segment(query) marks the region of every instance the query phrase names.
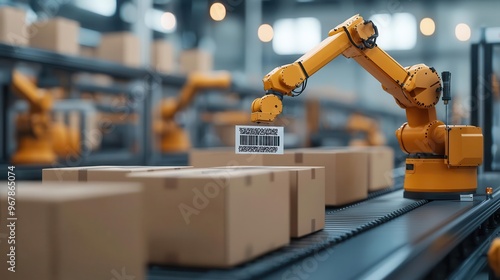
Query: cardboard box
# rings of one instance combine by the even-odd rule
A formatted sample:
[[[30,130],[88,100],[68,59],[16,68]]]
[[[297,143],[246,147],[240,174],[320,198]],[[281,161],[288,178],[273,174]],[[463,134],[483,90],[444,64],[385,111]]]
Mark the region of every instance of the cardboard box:
[[[7,239],[0,239],[0,261],[2,265],[0,272],[0,279],[19,280],[31,279],[44,280],[64,280],[113,279],[124,275],[133,276],[135,280],[145,279],[146,251],[142,217],[142,202],[139,184],[104,185],[58,184],[45,185],[18,181],[16,185],[15,202],[15,216],[17,220],[7,220],[7,187],[0,188],[0,217],[3,222],[13,223],[16,227],[8,227],[3,223],[0,232],[2,236],[15,236],[15,243],[9,244]],[[7,270],[11,256],[6,255],[15,252],[15,273]]]
[[[57,181],[72,182],[88,182],[92,181],[94,182],[101,181],[112,182],[124,182],[128,181],[127,177],[130,173],[158,171],[177,170],[186,168],[190,168],[190,166],[89,166],[85,167],[77,167],[53,168],[43,169],[42,174],[43,182]]]
[[[290,189],[290,236],[296,238],[301,237],[306,235],[323,229],[325,224],[325,171],[324,167],[313,167],[273,166],[243,166],[239,167],[218,167],[224,169],[249,170],[253,169],[260,170],[285,170],[289,171]]]
[[[169,42],[165,40],[157,40],[152,43],[151,50],[151,65],[156,71],[166,73],[175,72],[175,51],[173,45]]]
[[[393,179],[394,161],[394,151],[391,147],[383,146],[374,146],[372,147],[361,147],[353,148],[351,149],[367,152],[369,156],[368,183],[368,191],[375,191],[387,188],[392,187],[394,183]]]
[[[29,40],[31,47],[38,48],[49,50],[63,54],[72,55],[79,55],[79,34],[80,24],[76,21],[64,18],[59,17],[50,19],[33,23],[29,28],[29,33],[31,36]]]
[[[325,180],[325,201],[327,206],[339,206],[351,203],[367,198],[368,192],[368,154],[366,151],[349,149],[304,149],[286,150],[283,155],[249,154],[235,154],[234,148],[218,148],[220,149],[192,150],[189,155],[189,164],[195,167],[236,166],[254,165],[257,166],[324,166],[326,175]]]
[[[209,72],[213,70],[213,55],[206,51],[199,49],[193,49],[189,50],[181,51],[180,58],[180,72],[186,74],[192,72]]]
[[[26,22],[26,12],[23,10],[8,6],[0,7],[0,42],[7,44],[24,46],[28,45],[29,37]]]
[[[123,64],[130,67],[137,67],[141,66],[140,49],[140,42],[139,38],[130,32],[117,32],[115,33],[109,33],[103,34],[101,38],[101,42],[97,49],[97,58]]]
[[[334,149],[330,150],[324,149],[305,149],[295,151],[295,164],[305,166],[325,166],[325,203],[329,206],[339,206],[355,202],[361,200],[366,199],[368,195],[368,153],[364,151],[360,151],[344,149]]]
[[[368,197],[368,152],[361,150],[356,150],[343,148],[327,149],[302,149],[286,150],[283,155],[271,155],[259,154],[255,155],[247,154],[235,154],[233,148],[218,148],[220,149],[192,150],[189,154],[189,164],[195,167],[238,166],[252,165],[257,166],[324,166],[326,175],[325,180],[325,197],[326,205],[333,206],[339,206],[355,202],[364,199]]]
[[[324,166],[326,175],[325,180],[325,199],[326,205],[333,206],[339,206],[355,202],[364,199],[368,197],[368,151],[356,150],[347,148],[321,149],[301,149],[285,150],[284,155],[270,155],[260,154],[256,155],[246,154],[235,154],[233,148],[218,148],[220,149],[200,150],[192,150],[189,154],[189,164],[195,167],[238,166],[252,165],[257,166]]]
[[[207,167],[234,166],[291,166],[295,165],[295,156],[293,152],[286,152],[282,155],[251,154],[236,154],[233,146],[232,148],[221,148],[199,149],[192,149],[189,153],[189,164],[194,167],[198,168]]]
[[[190,168],[190,166],[91,166],[89,167],[51,168],[49,169],[44,169],[42,174],[44,184],[51,184],[55,181],[74,182],[130,182],[131,179],[126,176],[136,173],[144,174],[150,172],[173,171],[177,172],[181,170]],[[169,230],[169,226],[158,222],[157,216],[162,213],[158,213],[158,205],[162,205],[164,201],[158,200],[154,197],[144,196],[143,206],[144,214],[143,218],[145,229],[145,233],[149,249],[152,253],[157,249],[155,245],[155,240]],[[145,192],[150,189],[144,189]]]
[[[129,178],[143,183],[146,204],[146,222],[149,227],[154,227],[154,233],[149,240],[150,263],[206,267],[229,267],[240,264],[288,244],[290,239],[289,226],[289,176],[287,171],[274,170],[270,171],[256,170],[226,170],[213,169],[188,169],[171,172],[132,173]]]

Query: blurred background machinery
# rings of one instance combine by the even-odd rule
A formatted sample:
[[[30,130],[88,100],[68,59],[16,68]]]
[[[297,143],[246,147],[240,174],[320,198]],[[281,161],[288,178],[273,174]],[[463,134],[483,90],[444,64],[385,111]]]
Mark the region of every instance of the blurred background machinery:
[[[179,126],[175,119],[176,114],[186,107],[189,106],[196,94],[204,90],[217,89],[225,90],[231,87],[231,77],[229,73],[220,73],[211,74],[197,73],[191,73],[187,78],[186,83],[181,89],[177,97],[164,99],[160,106],[160,113],[161,117],[156,126],[161,138],[160,150],[165,153],[172,152],[187,152],[190,147],[191,149],[191,141],[185,130],[179,127]]]

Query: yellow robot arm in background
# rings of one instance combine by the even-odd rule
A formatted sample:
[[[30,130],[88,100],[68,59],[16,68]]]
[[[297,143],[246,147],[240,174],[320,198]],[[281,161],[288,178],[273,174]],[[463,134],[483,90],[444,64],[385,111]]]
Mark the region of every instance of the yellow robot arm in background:
[[[172,119],[175,115],[178,112],[185,108],[192,100],[199,91],[206,89],[228,89],[231,85],[231,77],[230,73],[223,71],[212,73],[206,73],[196,72],[189,75],[185,85],[181,89],[177,98],[168,99],[162,104],[161,113],[163,119]]]
[[[14,71],[12,75],[12,86],[15,91],[29,103],[29,111],[27,115],[22,115],[18,117],[17,126],[17,149],[12,158],[13,164],[50,164],[56,161],[57,156],[77,155],[80,151],[80,134],[78,128],[74,127],[68,127],[61,123],[57,123],[53,121],[51,115],[53,107],[53,98],[48,92],[38,88],[35,83],[21,73]]]
[[[160,108],[161,119],[162,119],[160,126],[161,141],[160,146],[162,152],[179,152],[188,150],[190,147],[190,141],[188,135],[182,128],[178,126],[174,119],[176,114],[189,105],[197,93],[207,89],[230,89],[232,79],[229,72],[221,71],[222,72],[208,73],[196,73],[189,74],[186,83],[182,88],[177,98],[169,98],[163,101]]]
[[[254,100],[251,106],[251,121],[256,122],[271,122],[282,112],[282,99],[285,95],[295,96],[301,93],[305,88],[308,78],[341,54],[345,57],[353,59],[382,84],[383,90],[392,95],[398,105],[406,111],[407,122],[396,131],[399,144],[404,152],[414,155],[414,159],[407,159],[407,168],[405,182],[405,191],[418,193],[431,192],[458,193],[475,191],[477,184],[477,168],[483,161],[483,144],[481,128],[469,126],[445,126],[443,122],[437,120],[435,106],[439,100],[442,91],[441,80],[438,73],[432,68],[422,64],[407,67],[403,67],[375,44],[379,32],[373,22],[364,20],[361,16],[355,15],[330,31],[328,37],[293,63],[275,68],[262,79],[266,96]],[[441,182],[450,182],[449,177],[454,177],[453,186],[446,186]],[[449,85],[449,75],[446,81]],[[447,97],[445,103],[449,102]]]
[[[31,112],[43,113],[50,112],[53,104],[51,96],[40,90],[38,88],[29,78],[16,71],[12,72],[12,85],[19,95],[28,101],[30,108]]]
[[[359,140],[350,142],[350,146],[380,146],[385,144],[386,140],[384,135],[380,129],[378,122],[374,119],[357,113],[352,113],[349,117],[347,121],[346,128],[348,131],[355,132],[362,132],[366,133],[366,138],[360,141]]]
[[[25,76],[15,70],[12,74],[12,86],[19,95],[28,101],[29,105],[29,111],[27,117],[20,117],[17,123],[17,150],[12,159],[13,164],[49,164],[55,162],[56,158],[56,154],[53,150],[51,138],[51,125],[52,123],[50,114],[53,104],[51,96],[39,90],[35,84]]]

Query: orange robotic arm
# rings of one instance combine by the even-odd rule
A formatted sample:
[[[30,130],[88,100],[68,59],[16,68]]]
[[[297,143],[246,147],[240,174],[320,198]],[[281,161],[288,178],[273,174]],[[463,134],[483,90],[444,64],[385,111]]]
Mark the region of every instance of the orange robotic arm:
[[[48,112],[52,109],[52,100],[50,95],[40,92],[40,91],[33,82],[19,72],[14,71],[12,74],[12,85],[14,89],[18,92],[18,94],[27,100],[30,106],[30,111],[43,113]]]
[[[53,163],[56,159],[56,155],[53,150],[51,138],[51,121],[50,112],[53,104],[50,95],[40,92],[34,83],[17,71],[12,73],[12,85],[18,94],[28,101],[29,105],[29,113],[27,117],[21,117],[18,122],[18,144],[16,153],[13,155],[12,162],[15,164],[48,164]]]
[[[16,153],[12,157],[13,164],[49,164],[55,162],[58,156],[77,155],[80,150],[80,134],[77,127],[68,127],[63,124],[54,122],[51,117],[53,105],[53,97],[47,92],[38,88],[35,83],[21,73],[14,71],[12,75],[12,86],[19,95],[28,101],[29,105],[29,111],[27,115],[23,116],[19,116],[17,123],[17,140],[18,144]]]
[[[227,89],[231,87],[231,81],[232,81],[230,73],[221,71],[222,72],[210,73],[193,73],[188,76],[186,83],[182,88],[177,98],[169,98],[163,101],[160,108],[161,122],[156,126],[161,135],[160,148],[163,152],[176,152],[185,151],[190,148],[190,141],[186,132],[174,122],[174,118],[176,114],[187,106],[198,92],[207,89]]]
[[[186,84],[182,88],[177,99],[167,99],[163,104],[161,110],[162,118],[167,119],[174,118],[175,114],[187,106],[198,92],[204,89],[228,89],[231,85],[231,76],[229,72],[220,71],[222,72],[210,73],[193,73],[188,76]]]
[[[341,54],[345,57],[353,59],[382,84],[383,90],[392,95],[399,106],[405,110],[408,122],[402,125],[396,132],[401,149],[418,160],[407,160],[407,168],[405,184],[405,190],[411,192],[451,192],[458,193],[475,191],[477,166],[481,164],[483,155],[482,133],[480,128],[468,126],[445,126],[443,122],[437,120],[435,106],[439,100],[442,88],[439,75],[434,69],[423,64],[406,67],[402,66],[376,45],[377,29],[373,22],[364,20],[361,16],[355,15],[330,31],[329,36],[313,49],[294,62],[274,69],[264,77],[263,82],[266,96],[253,100],[251,120],[255,122],[271,122],[282,112],[282,96],[295,96],[295,89],[302,87],[298,94],[304,89],[308,78]],[[441,187],[437,183],[429,185],[428,181],[447,180],[449,173],[456,175],[457,181],[467,181],[448,187]],[[427,180],[421,176],[415,176],[416,172],[426,174]],[[458,167],[450,172],[449,166]],[[423,156],[425,165],[419,161]]]
[[[380,129],[378,122],[374,119],[368,117],[357,113],[354,113],[349,116],[346,125],[347,130],[353,132],[358,132],[358,131],[366,133],[366,139],[359,141],[351,141],[350,144],[352,146],[358,145],[365,146],[380,146],[385,144],[386,140],[384,135]]]

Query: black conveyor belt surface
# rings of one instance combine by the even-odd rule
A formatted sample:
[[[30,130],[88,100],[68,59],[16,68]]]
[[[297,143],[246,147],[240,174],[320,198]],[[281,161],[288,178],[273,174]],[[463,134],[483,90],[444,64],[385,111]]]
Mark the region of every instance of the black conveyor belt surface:
[[[345,208],[326,211],[326,221],[324,230],[299,239],[293,239],[289,245],[283,248],[265,255],[249,263],[228,270],[216,269],[201,269],[170,267],[150,267],[148,280],[173,279],[251,279],[260,278],[295,261],[302,259],[315,253],[322,249],[334,246],[358,234],[406,213],[426,203],[426,200],[412,200],[403,198],[402,190],[382,195]]]

